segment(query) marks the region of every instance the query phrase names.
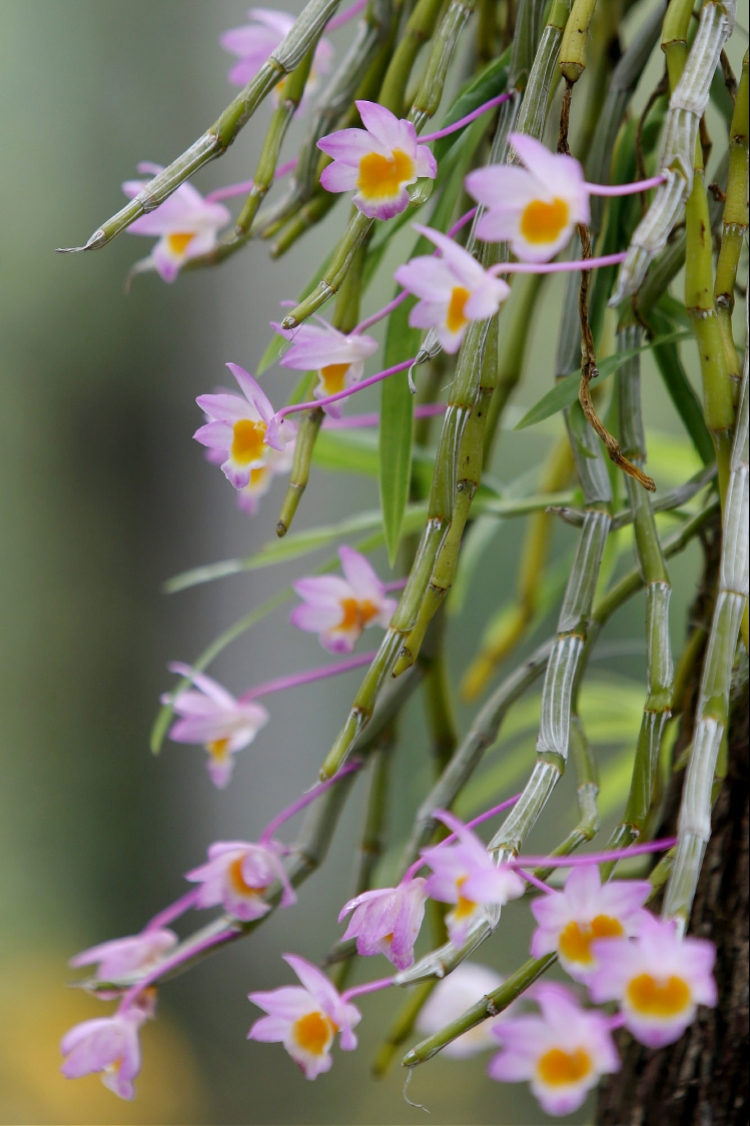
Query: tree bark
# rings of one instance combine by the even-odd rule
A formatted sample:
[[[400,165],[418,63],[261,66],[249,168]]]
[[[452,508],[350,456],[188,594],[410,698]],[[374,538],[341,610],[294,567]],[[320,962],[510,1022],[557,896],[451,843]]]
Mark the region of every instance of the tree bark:
[[[700,1008],[696,1021],[678,1042],[660,1050],[646,1049],[623,1029],[616,1035],[623,1068],[601,1088],[596,1122],[601,1126],[745,1126],[748,1122],[748,879],[748,698],[747,662],[745,658],[733,694],[729,733],[728,772],[713,812],[712,831],[695,898],[689,933],[713,940],[717,946],[716,979],[720,998],[716,1009]],[[686,696],[681,727],[675,750],[675,761],[679,762],[681,750],[689,747],[702,661],[698,662]],[[659,835],[671,835],[675,830],[684,769],[672,774]],[[693,609],[693,621],[709,619],[705,586]],[[712,571],[710,546],[708,570]]]

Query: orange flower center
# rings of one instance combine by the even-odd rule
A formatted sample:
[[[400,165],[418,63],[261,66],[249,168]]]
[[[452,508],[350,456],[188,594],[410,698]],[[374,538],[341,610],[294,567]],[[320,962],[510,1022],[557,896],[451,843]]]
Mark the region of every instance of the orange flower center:
[[[458,332],[469,321],[464,312],[466,303],[470,296],[470,291],[462,286],[456,286],[452,290],[446,317],[446,326],[450,332]]]
[[[626,995],[633,1009],[645,1016],[667,1018],[675,1016],[687,1008],[691,1000],[690,986],[681,978],[674,975],[659,980],[646,972],[635,977],[628,985]]]
[[[324,390],[328,395],[337,393],[344,390],[345,378],[350,366],[348,363],[338,363],[336,364],[327,365],[320,369],[320,374]]]
[[[363,630],[368,623],[378,615],[379,609],[368,599],[360,600],[353,598],[345,598],[340,601],[342,612],[342,618],[338,625],[338,629],[349,630],[356,629]]]
[[[229,880],[240,894],[250,894],[262,895],[266,889],[265,887],[253,887],[246,882],[243,872],[243,865],[244,857],[238,857],[228,866],[227,873]]]
[[[521,216],[520,227],[521,233],[527,242],[534,244],[552,243],[557,239],[569,221],[569,206],[563,199],[556,197],[550,203],[540,200],[534,200],[527,205]]]
[[[218,761],[224,761],[228,756],[227,750],[229,743],[229,738],[222,738],[209,743],[205,746],[210,755]]]
[[[376,152],[369,153],[362,157],[359,164],[359,174],[357,186],[362,195],[369,200],[388,199],[398,194],[402,184],[413,181],[415,177],[415,164],[412,158],[402,151],[397,149],[388,157]]]
[[[195,233],[171,233],[166,236],[168,245],[171,251],[178,257],[183,255],[189,245],[195,237]]]
[[[576,1083],[585,1078],[592,1070],[592,1061],[588,1052],[581,1048],[568,1052],[558,1048],[553,1048],[544,1053],[539,1059],[537,1066],[537,1073],[542,1082],[550,1086],[564,1086]]]
[[[233,438],[230,456],[238,465],[246,465],[262,457],[265,444],[264,440],[267,427],[265,423],[248,419],[242,419],[233,424]]]
[[[262,466],[257,468],[251,469],[250,476],[249,486],[254,490],[259,488],[271,474],[271,470],[266,466]]]
[[[461,894],[461,889],[468,878],[464,876],[456,881],[456,886],[458,893],[458,897],[456,905],[453,910],[452,915],[455,920],[465,919],[473,913],[476,908],[476,903],[465,897]]]
[[[588,924],[580,924],[575,921],[570,922],[560,934],[558,948],[561,955],[570,961],[581,964],[593,964],[595,960],[590,948],[593,941],[598,939],[619,937],[624,934],[624,930],[618,919],[604,915],[598,915]]]
[[[323,1056],[331,1043],[337,1027],[329,1017],[321,1012],[315,1011],[298,1018],[293,1025],[293,1033],[296,1043],[303,1049],[313,1055],[318,1056]]]

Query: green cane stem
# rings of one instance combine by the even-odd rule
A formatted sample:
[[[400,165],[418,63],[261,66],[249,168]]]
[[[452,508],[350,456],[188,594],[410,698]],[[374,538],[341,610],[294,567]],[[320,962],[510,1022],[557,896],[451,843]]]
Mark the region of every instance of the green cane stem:
[[[559,67],[567,82],[576,83],[587,66],[587,43],[590,25],[596,8],[596,0],[574,0],[570,15],[566,24],[561,45]]]
[[[737,641],[748,598],[748,562],[750,550],[748,543],[748,355],[746,351],[740,401],[722,524],[722,543],[718,591],[704,663],[696,714],[692,749],[685,776],[679,818],[677,852],[665,896],[663,912],[666,918],[675,918],[683,931],[687,926],[704,855],[711,833],[711,812],[720,751],[727,732],[731,679]]]
[[[212,126],[180,156],[154,178],[124,207],[93,233],[84,247],[74,249],[92,250],[103,247],[141,216],[154,210],[201,167],[224,154],[261,103],[281,80],[299,66],[311,45],[316,42],[327,22],[336,11],[340,0],[310,0],[290,31],[249,83],[235,98]]]
[[[714,297],[730,378],[739,382],[740,368],[732,331],[732,317],[735,301],[735,287],[742,244],[746,237],[748,226],[748,136],[750,129],[748,102],[750,98],[748,79],[748,51],[743,58],[742,72],[729,134],[729,164],[727,188],[722,223],[721,245],[716,270]]]

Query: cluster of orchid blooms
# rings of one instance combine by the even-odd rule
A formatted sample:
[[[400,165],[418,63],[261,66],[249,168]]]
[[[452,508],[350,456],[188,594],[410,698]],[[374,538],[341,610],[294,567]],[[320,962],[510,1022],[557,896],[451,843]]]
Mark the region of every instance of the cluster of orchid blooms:
[[[445,810],[437,815],[451,832],[441,843],[425,849],[397,886],[366,891],[343,906],[339,919],[351,916],[342,940],[355,939],[359,956],[384,955],[399,971],[411,967],[428,897],[450,907],[445,920],[452,941],[460,945],[487,909],[497,911],[531,887],[543,893],[530,904],[537,926],[530,945],[534,958],[553,953],[573,980],[587,987],[593,1003],[617,1002],[617,1014],[585,1007],[576,993],[562,984],[537,983],[525,995],[539,1011],[519,1013],[519,1003],[453,1042],[448,1053],[461,1058],[497,1043],[502,1049],[489,1063],[488,1076],[503,1082],[527,1081],[546,1112],[565,1115],[580,1106],[602,1075],[616,1071],[620,1062],[610,1033],[623,1025],[642,1043],[657,1048],[677,1040],[696,1016],[698,1005],[716,1005],[716,987],[712,974],[716,950],[710,941],[680,936],[673,922],[660,921],[643,906],[653,890],[647,880],[615,880],[602,884],[597,863],[669,847],[670,840],[582,858],[522,857],[497,866],[471,827],[507,808],[515,798],[465,824]],[[352,763],[327,782],[321,783],[271,822],[257,842],[217,842],[208,849],[208,862],[185,875],[197,887],[152,919],[140,934],[94,946],[71,960],[74,967],[95,964],[99,995],[108,999],[121,991],[107,985],[134,976],[135,984],[124,992],[115,1015],[78,1024],[62,1041],[63,1073],[71,1078],[99,1071],[105,1084],[123,1098],[132,1098],[140,1063],[138,1030],[156,1009],[152,983],[180,962],[177,936],[167,925],[189,909],[221,907],[229,920],[205,942],[204,947],[231,940],[237,933],[233,920],[245,923],[261,918],[271,909],[266,893],[276,885],[281,886],[280,907],[291,907],[297,900],[281,858],[290,850],[273,836],[283,823],[359,764]],[[336,1035],[343,1051],[357,1048],[355,1028],[363,1017],[353,998],[399,983],[390,976],[339,992],[324,972],[300,956],[283,955],[301,984],[249,994],[249,999],[266,1013],[251,1026],[248,1039],[281,1043],[309,1080],[330,1069]],[[466,963],[439,985],[421,1016],[420,1030],[430,1033],[445,1024],[502,981],[486,968]],[[540,864],[573,868],[562,890],[554,890],[525,869]]]
[[[451,940],[460,947],[480,918],[532,890],[540,893],[530,903],[537,926],[530,945],[534,958],[551,953],[596,1006],[616,1002],[618,1012],[585,1007],[578,993],[560,984],[537,983],[525,995],[537,1010],[519,1013],[519,1002],[455,1040],[445,1051],[459,1058],[495,1044],[501,1049],[488,1066],[489,1077],[506,1082],[527,1081],[546,1112],[565,1115],[579,1107],[601,1076],[620,1067],[611,1031],[623,1025],[641,1042],[654,1048],[676,1041],[695,1017],[698,1005],[716,1005],[713,943],[681,935],[672,921],[660,921],[643,906],[653,889],[647,880],[601,880],[598,864],[670,847],[669,840],[581,858],[524,857],[497,864],[471,827],[512,804],[513,799],[465,825],[449,812],[435,812],[451,834],[438,845],[425,849],[397,886],[366,891],[343,906],[339,920],[350,916],[343,940],[355,939],[360,956],[384,955],[399,972],[411,967],[428,897],[450,906],[445,920]],[[449,234],[413,224],[437,248],[434,256],[413,258],[394,272],[402,294],[347,335],[327,323],[272,327],[291,343],[280,363],[289,368],[318,373],[315,401],[276,411],[257,381],[237,364],[227,364],[243,395],[223,390],[197,398],[207,420],[194,435],[237,491],[240,507],[252,515],[274,476],[290,470],[296,430],[287,415],[319,405],[335,425],[346,397],[411,362],[364,380],[364,366],[380,345],[364,332],[410,294],[417,298],[408,320],[416,328],[433,330],[446,353],[457,352],[469,322],[494,316],[511,291],[500,273],[580,269],[623,261],[624,255],[552,264],[579,224],[588,222],[590,194],[616,195],[647,190],[662,178],[612,188],[586,183],[579,162],[519,133],[509,135],[518,164],[483,167],[465,177],[466,190],[482,209],[475,230],[478,240],[507,243],[516,260],[486,269],[451,237],[477,213],[472,209]],[[283,859],[292,851],[274,836],[282,824],[360,764],[354,760],[276,817],[256,842],[224,841],[211,845],[206,863],[185,875],[196,887],[149,922],[140,934],[95,946],[72,959],[72,966],[97,965],[94,986],[100,998],[120,997],[116,1014],[77,1025],[62,1039],[63,1073],[72,1078],[99,1071],[105,1084],[122,1098],[131,1098],[140,1066],[139,1027],[155,1013],[155,982],[181,961],[177,936],[168,925],[190,909],[222,907],[226,923],[206,940],[206,947],[233,939],[238,926],[268,914],[274,894],[283,908],[297,901]],[[317,145],[330,159],[319,181],[329,193],[353,192],[354,205],[369,218],[387,221],[407,209],[412,184],[437,175],[437,163],[427,144],[499,104],[504,94],[447,129],[418,141],[414,126],[371,101],[356,102],[364,129],[345,129],[322,138]],[[336,1035],[343,1050],[355,1050],[361,1014],[354,997],[399,983],[391,976],[339,992],[325,974],[300,956],[283,955],[301,984],[248,995],[265,1014],[251,1026],[249,1039],[281,1043],[309,1080],[330,1069]],[[206,746],[210,778],[219,789],[229,784],[235,753],[249,745],[270,716],[257,697],[364,665],[373,657],[368,653],[257,687],[236,698],[212,678],[183,664],[169,666],[192,684],[168,698],[178,717],[170,732],[172,740]],[[376,625],[387,628],[396,603],[368,561],[351,547],[340,548],[341,575],[306,576],[293,585],[301,601],[292,613],[292,625],[317,635],[331,654],[351,654],[364,629]],[[129,232],[159,238],[145,264],[171,283],[185,263],[214,249],[231,216],[221,200],[249,190],[247,183],[203,195],[185,182],[157,210],[134,221]],[[288,14],[252,8],[250,25],[226,33],[221,43],[239,59],[228,76],[238,86],[248,82],[294,23]],[[501,982],[492,970],[465,962],[438,985],[419,1018],[421,1032],[436,1031]],[[562,890],[555,890],[527,871],[537,865],[572,868]],[[332,47],[320,39],[307,89],[330,67]],[[133,198],[145,182],[129,180],[122,189]],[[155,174],[160,168],[144,163],[138,170]],[[362,9],[357,3],[339,22]]]

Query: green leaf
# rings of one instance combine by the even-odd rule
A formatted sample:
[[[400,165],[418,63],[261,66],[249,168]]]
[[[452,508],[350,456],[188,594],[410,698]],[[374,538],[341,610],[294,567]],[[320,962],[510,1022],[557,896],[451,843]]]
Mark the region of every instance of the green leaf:
[[[479,75],[464,86],[456,100],[441,122],[438,131],[444,129],[472,112],[483,104],[506,90],[511,50],[510,46],[500,57],[489,64]],[[458,131],[434,142],[433,153],[439,165],[449,150],[461,136],[462,132]]]
[[[377,546],[384,539],[380,510],[371,510],[334,524],[290,534],[282,539],[275,538],[265,544],[251,556],[202,566],[180,574],[167,581],[163,588],[169,593],[174,593],[227,575],[256,570],[286,562],[302,557],[338,539],[377,529],[377,535],[368,542],[371,547]],[[404,519],[404,528],[410,532],[418,530],[424,520],[427,509],[426,504],[414,504],[408,506]]]
[[[408,373],[404,371],[392,376],[383,382],[381,392],[381,414],[379,434],[379,484],[383,526],[390,564],[394,563],[398,549],[404,513],[407,505],[411,480],[413,429],[413,398],[408,383]],[[388,368],[416,355],[421,339],[421,330],[408,327],[408,315],[416,301],[410,297],[394,310],[389,319],[383,367]]]
[[[580,381],[580,374],[574,373],[561,380],[527,412],[516,426],[517,431],[537,423],[572,405],[577,400]],[[596,382],[597,386],[614,373],[628,360],[638,354],[659,346],[685,339],[693,334],[680,330],[663,335],[636,349],[630,349],[605,358],[598,365],[599,377]]]
[[[715,462],[715,451],[713,442],[706,426],[700,401],[688,379],[675,344],[669,342],[663,337],[658,337],[653,341],[656,364],[669,395],[704,465]],[[666,316],[661,308],[663,297],[658,306],[649,312],[649,321],[656,332],[663,332],[669,325],[669,310]]]
[[[379,476],[378,436],[375,428],[361,431],[340,431],[323,429],[319,432],[313,455],[313,463],[321,469],[334,472],[352,473],[375,479]]]

